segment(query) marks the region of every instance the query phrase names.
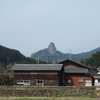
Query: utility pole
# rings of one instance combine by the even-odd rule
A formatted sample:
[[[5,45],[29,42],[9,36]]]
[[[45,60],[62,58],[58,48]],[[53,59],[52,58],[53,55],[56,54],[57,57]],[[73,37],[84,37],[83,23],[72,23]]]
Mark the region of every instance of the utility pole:
[[[38,65],[39,63],[39,55],[38,57]]]
[[[49,60],[50,56],[48,56],[48,62],[49,64]]]
[[[70,57],[69,57],[71,60],[71,48],[70,51]]]

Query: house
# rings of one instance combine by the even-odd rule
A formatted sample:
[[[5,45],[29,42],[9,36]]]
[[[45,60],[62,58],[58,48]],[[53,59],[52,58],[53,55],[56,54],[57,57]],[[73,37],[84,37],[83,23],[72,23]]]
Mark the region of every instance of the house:
[[[63,69],[62,64],[15,64],[11,69],[13,72],[14,70],[14,85],[26,85],[41,86],[60,86],[62,84],[63,78]]]
[[[62,86],[92,86],[93,82],[92,84],[93,80],[92,82],[92,76],[89,75],[89,70],[90,68],[86,66],[76,62],[69,59],[67,59],[58,63],[59,64],[63,64],[64,72],[64,80]]]

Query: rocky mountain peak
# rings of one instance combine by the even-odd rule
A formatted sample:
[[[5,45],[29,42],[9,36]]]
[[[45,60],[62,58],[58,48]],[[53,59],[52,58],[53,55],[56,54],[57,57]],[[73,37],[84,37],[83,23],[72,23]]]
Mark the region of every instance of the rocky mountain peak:
[[[56,48],[53,42],[51,42],[48,47],[48,52],[51,54],[55,54],[56,52]]]

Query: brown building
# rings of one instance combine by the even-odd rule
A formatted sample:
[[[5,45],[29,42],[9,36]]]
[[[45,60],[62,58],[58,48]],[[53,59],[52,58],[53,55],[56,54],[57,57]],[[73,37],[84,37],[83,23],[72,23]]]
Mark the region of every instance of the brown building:
[[[58,63],[59,64],[63,64],[64,72],[64,81],[62,85],[65,86],[92,86],[92,76],[90,76],[89,71],[90,68],[88,67],[73,61],[68,59],[65,60]]]
[[[14,85],[25,85],[42,86],[91,86],[95,84],[93,84],[94,78],[92,76],[96,74],[94,73],[98,73],[92,68],[90,68],[86,66],[71,60],[67,59],[63,61],[62,61],[57,64],[16,64],[10,69],[14,71]]]
[[[60,86],[62,84],[63,78],[63,69],[62,64],[16,64],[10,69],[14,71],[14,85],[26,85],[41,86]]]

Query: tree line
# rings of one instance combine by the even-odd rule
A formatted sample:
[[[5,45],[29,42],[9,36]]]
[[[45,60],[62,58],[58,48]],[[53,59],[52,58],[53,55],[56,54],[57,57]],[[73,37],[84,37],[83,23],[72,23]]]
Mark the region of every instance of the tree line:
[[[98,52],[97,52],[93,54],[89,57],[85,59],[83,59],[79,62],[81,63],[87,66],[88,66],[96,68],[100,67],[100,51]]]
[[[11,67],[15,64],[17,63],[18,64],[37,64],[38,62],[37,60],[27,57],[26,57],[17,50],[11,49],[8,48],[0,45],[0,85],[8,85],[13,84],[13,72],[10,71]],[[47,62],[39,60],[40,65],[41,64],[47,64]]]
[[[35,64],[38,63],[37,60],[29,58],[30,57],[26,57],[17,50],[7,48],[0,45],[0,62],[4,64],[3,65],[5,64],[5,66],[9,64],[10,63],[14,64],[15,63],[19,63],[23,64],[24,63],[29,64],[27,63],[31,64]],[[44,61],[38,61],[41,63],[47,63]]]

